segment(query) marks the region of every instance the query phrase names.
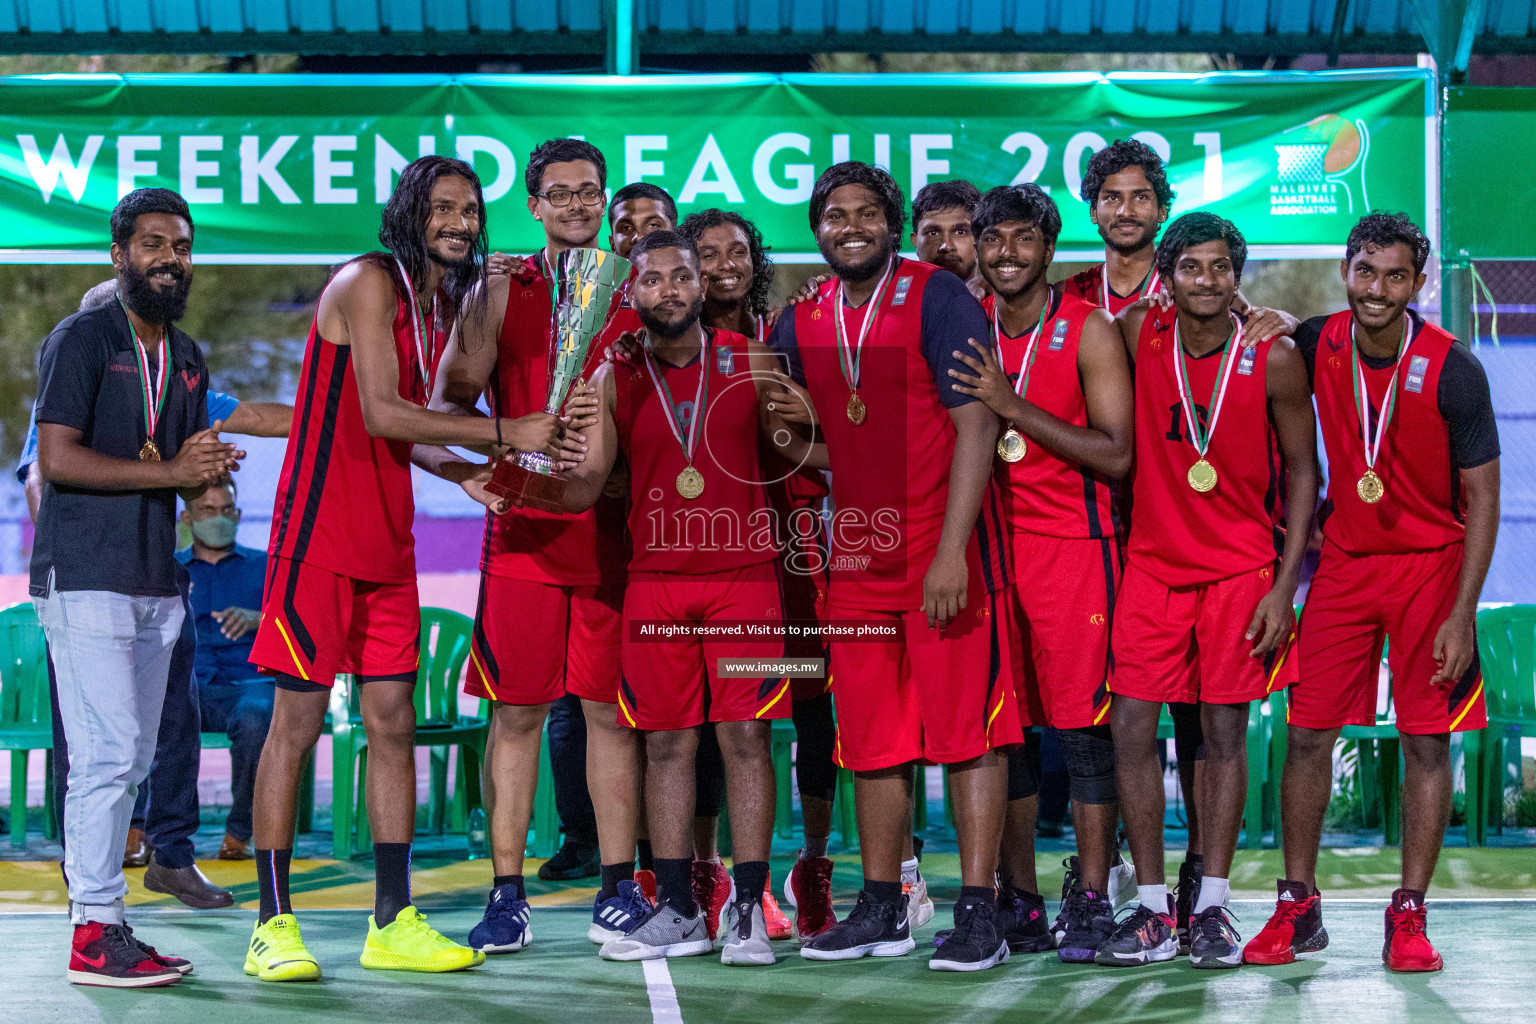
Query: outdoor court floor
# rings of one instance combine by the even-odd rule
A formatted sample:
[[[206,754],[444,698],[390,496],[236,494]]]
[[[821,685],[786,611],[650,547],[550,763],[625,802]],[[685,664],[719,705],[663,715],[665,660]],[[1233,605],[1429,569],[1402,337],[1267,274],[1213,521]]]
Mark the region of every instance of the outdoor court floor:
[[[1016,957],[999,969],[975,975],[938,974],[925,968],[933,932],[950,921],[947,903],[918,935],[918,951],[900,959],[817,965],[799,958],[794,940],[777,944],[781,961],[771,968],[727,968],[715,956],[644,965],[603,963],[585,937],[592,887],[535,884],[534,945],[464,974],[432,976],[364,971],[358,964],[371,892],[369,862],[300,861],[294,864],[295,899],[310,948],[322,962],[326,978],[312,985],[261,984],[242,974],[243,951],[253,922],[254,872],[249,864],[204,863],[211,876],[236,890],[239,909],[194,913],[138,887],[139,872],[131,872],[130,921],[148,942],[195,961],[197,972],[176,989],[127,992],[69,986],[64,979],[68,935],[56,865],[38,861],[0,863],[0,934],[4,934],[7,970],[0,974],[0,1016],[21,1022],[97,1022],[395,1021],[707,1024],[732,1021],[903,1024],[907,1022],[1086,1021],[1326,1022],[1511,1022],[1533,1020],[1530,987],[1536,956],[1536,855],[1531,849],[1447,849],[1431,897],[1430,933],[1447,960],[1447,969],[1435,975],[1390,975],[1380,963],[1383,906],[1398,864],[1395,849],[1326,849],[1321,870],[1331,947],[1287,967],[1208,972],[1192,970],[1186,959],[1138,969],[1066,967],[1050,953]],[[447,860],[418,862],[415,899],[441,930],[459,938],[478,920],[489,865]],[[1276,851],[1239,852],[1233,906],[1245,937],[1259,928],[1271,910]],[[954,895],[954,854],[934,854],[924,860],[938,896]],[[839,856],[835,894],[846,901],[858,883],[857,860]],[[1053,855],[1041,854],[1041,886],[1050,896],[1059,891],[1061,870]],[[774,858],[774,877],[780,880],[788,859]]]

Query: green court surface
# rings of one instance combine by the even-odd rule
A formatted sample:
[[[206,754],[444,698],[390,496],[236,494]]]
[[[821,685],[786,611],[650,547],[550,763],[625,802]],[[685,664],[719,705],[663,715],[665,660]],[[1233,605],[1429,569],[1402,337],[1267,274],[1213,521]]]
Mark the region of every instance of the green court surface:
[[[364,971],[356,962],[366,927],[365,911],[313,911],[302,915],[307,941],[325,969],[324,981],[303,985],[262,984],[240,970],[253,916],[246,912],[146,911],[132,915],[138,934],[160,948],[194,960],[197,972],[175,989],[131,992],[76,987],[63,980],[69,929],[61,914],[4,916],[8,966],[0,984],[0,1003],[8,1019],[33,1023],[275,1021],[609,1022],[623,1024],[802,1022],[896,1024],[910,1022],[1081,1021],[1328,1022],[1513,1022],[1530,1019],[1529,983],[1536,961],[1535,900],[1440,900],[1431,903],[1430,933],[1447,959],[1447,970],[1434,975],[1391,975],[1381,965],[1382,902],[1352,898],[1333,901],[1326,909],[1331,948],[1288,967],[1197,972],[1184,960],[1143,968],[1067,967],[1049,953],[1018,957],[998,969],[974,975],[938,974],[925,968],[933,932],[948,920],[947,906],[919,934],[918,952],[899,959],[818,965],[798,958],[793,941],[777,943],[781,962],[768,968],[726,968],[714,955],[647,965],[603,963],[584,936],[590,913],[580,908],[541,908],[534,913],[534,946],[463,974],[431,976]],[[479,917],[472,909],[433,912],[433,924],[460,937]],[[1250,935],[1269,914],[1267,901],[1234,901],[1242,932]]]

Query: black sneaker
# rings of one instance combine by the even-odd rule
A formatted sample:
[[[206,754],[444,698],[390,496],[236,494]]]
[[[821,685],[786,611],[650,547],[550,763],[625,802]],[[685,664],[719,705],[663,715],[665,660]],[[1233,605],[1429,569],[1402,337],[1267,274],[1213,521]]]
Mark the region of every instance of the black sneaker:
[[[1179,941],[1180,952],[1186,954],[1190,951],[1191,931],[1191,922],[1194,907],[1198,902],[1200,889],[1203,878],[1203,870],[1186,859],[1181,865],[1175,894],[1176,900],[1176,928]]]
[[[1010,896],[999,896],[998,912],[1002,919],[1005,937],[1010,951],[1016,953],[1031,953],[1044,951],[1053,948],[1054,943],[1049,930],[1044,899],[1039,894],[1029,893],[1014,889]]]
[[[850,960],[868,956],[891,957],[904,955],[915,948],[908,924],[905,899],[895,903],[883,903],[872,898],[867,891],[861,891],[855,908],[847,917],[826,931],[802,943],[800,953],[803,958],[814,960]]]
[[[558,851],[538,869],[538,878],[547,881],[559,881],[595,877],[600,874],[600,852],[597,846],[583,846],[566,840]]]
[[[1138,903],[1130,915],[1117,922],[1114,932],[1101,944],[1094,961],[1103,965],[1128,966],[1173,960],[1177,955],[1177,943],[1173,899],[1169,896],[1167,913],[1159,913]]]
[[[1191,928],[1190,964],[1198,968],[1232,969],[1240,966],[1243,960],[1242,941],[1231,921],[1233,916],[1225,906],[1211,906],[1192,917]]]
[[[1058,920],[1064,922],[1065,932],[1058,945],[1058,957],[1062,963],[1093,963],[1101,945],[1110,937],[1115,927],[1113,911],[1107,897],[1093,891],[1079,888],[1068,894]]]
[[[1010,955],[1009,944],[1005,937],[1002,917],[994,900],[970,898],[957,902],[954,908],[955,927],[929,960],[929,968],[936,971],[973,972],[989,969],[1008,960]]]
[[[1055,945],[1060,946],[1067,930],[1066,913],[1066,904],[1072,892],[1080,888],[1082,883],[1078,857],[1072,856],[1063,861],[1063,865],[1066,870],[1060,898],[1060,907],[1058,915],[1049,928]]]

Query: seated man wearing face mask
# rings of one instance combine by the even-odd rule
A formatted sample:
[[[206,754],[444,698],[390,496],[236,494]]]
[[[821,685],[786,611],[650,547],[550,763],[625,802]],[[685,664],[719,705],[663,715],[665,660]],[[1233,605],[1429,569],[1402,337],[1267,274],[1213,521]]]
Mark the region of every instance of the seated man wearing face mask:
[[[235,543],[240,514],[232,482],[209,486],[202,495],[188,503],[180,517],[192,533],[192,544],[176,554],[191,576],[190,602],[198,638],[193,673],[198,688],[203,732],[227,732],[230,739],[232,805],[219,855],[220,859],[248,859],[252,830],[252,805],[256,771],[273,713],[274,693],[271,679],[260,676],[248,660],[258,627],[267,557],[265,552]]]

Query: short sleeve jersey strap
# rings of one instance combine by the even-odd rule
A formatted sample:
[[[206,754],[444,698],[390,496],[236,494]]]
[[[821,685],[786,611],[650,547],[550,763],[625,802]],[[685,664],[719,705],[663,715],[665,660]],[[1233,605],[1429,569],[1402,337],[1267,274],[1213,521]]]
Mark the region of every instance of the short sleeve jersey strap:
[[[45,594],[50,583],[60,590],[104,590],[136,596],[175,596],[175,489],[169,488],[141,491],[106,491],[47,482],[44,487],[31,562],[31,592]],[[36,423],[56,424],[80,431],[80,443],[101,455],[135,461],[146,439],[143,389],[134,342],[121,304],[112,303],[65,318],[44,342],[39,359],[39,392],[35,410]],[[207,369],[199,346],[173,326],[167,336],[168,367],[163,405],[153,437],[163,459],[173,459],[187,438],[207,426]]]

